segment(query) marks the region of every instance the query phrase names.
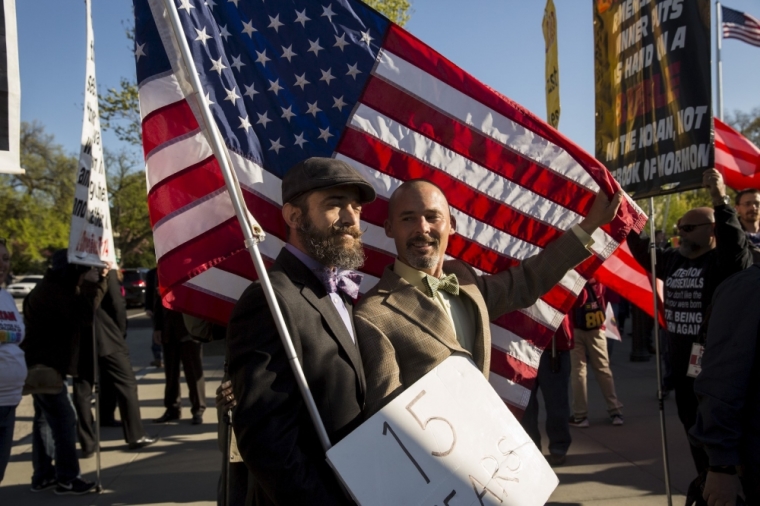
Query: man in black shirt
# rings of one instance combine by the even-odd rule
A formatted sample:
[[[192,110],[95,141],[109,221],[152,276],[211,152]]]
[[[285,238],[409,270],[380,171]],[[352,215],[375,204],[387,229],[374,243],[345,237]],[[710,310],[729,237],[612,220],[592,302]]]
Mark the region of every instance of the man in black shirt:
[[[677,223],[680,239],[679,248],[656,249],[656,277],[664,281],[664,316],[667,326],[670,364],[679,418],[687,432],[695,423],[698,404],[694,391],[694,379],[686,375],[692,346],[696,342],[715,288],[729,276],[751,265],[752,259],[745,235],[726,194],[723,179],[718,170],[710,169],[703,174],[703,184],[710,192],[713,208],[698,208],[688,211]],[[628,244],[635,258],[646,270],[651,270],[649,241],[632,232],[628,237]],[[700,447],[691,446],[692,455],[698,471],[702,472],[708,465],[708,457]]]

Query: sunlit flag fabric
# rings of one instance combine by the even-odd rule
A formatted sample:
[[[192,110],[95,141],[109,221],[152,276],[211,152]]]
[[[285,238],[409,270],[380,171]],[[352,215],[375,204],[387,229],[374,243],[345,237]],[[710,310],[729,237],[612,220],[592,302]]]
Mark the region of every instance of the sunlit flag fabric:
[[[735,38],[756,46],[760,46],[760,21],[753,17],[740,11],[739,11],[722,6],[722,35],[724,39]]]
[[[609,194],[619,188],[603,166],[537,117],[482,84],[368,6],[353,0],[314,2],[306,1],[182,0],[176,4],[213,116],[226,144],[249,210],[269,235],[259,248],[271,262],[283,245],[285,231],[280,212],[281,178],[294,163],[315,155],[347,160],[371,181],[380,197],[362,212],[366,257],[362,293],[372,287],[395,255],[394,243],[382,231],[389,196],[404,179],[426,178],[441,186],[448,196],[458,229],[446,252],[486,273],[500,271],[536,253],[584,216],[600,188]],[[165,306],[224,323],[236,300],[255,275],[216,162],[200,126],[200,99],[187,85],[162,0],[135,0],[136,31],[135,50],[152,223]],[[613,224],[594,234],[593,257],[572,271],[533,307],[498,318],[493,324],[492,382],[505,400],[519,409],[527,403],[541,352],[587,279],[632,228],[640,229],[646,218],[631,200],[626,200]]]
[[[714,121],[715,141],[715,167],[723,174],[726,185],[737,191],[748,188],[760,189],[760,150],[751,141],[715,117]]]

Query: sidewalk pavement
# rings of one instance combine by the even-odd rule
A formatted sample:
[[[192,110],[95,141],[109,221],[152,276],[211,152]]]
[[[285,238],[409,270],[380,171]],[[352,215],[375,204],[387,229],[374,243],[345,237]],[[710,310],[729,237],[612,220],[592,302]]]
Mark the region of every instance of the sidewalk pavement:
[[[102,474],[103,494],[56,497],[51,490],[39,493],[30,492],[31,464],[31,428],[32,412],[30,398],[26,396],[19,407],[11,461],[0,489],[0,503],[4,506],[30,506],[60,504],[75,506],[94,505],[156,505],[167,504],[214,505],[222,459],[217,444],[216,411],[213,406],[215,391],[222,377],[223,350],[219,343],[204,346],[204,366],[209,407],[200,426],[190,426],[189,407],[183,410],[184,418],[177,423],[158,425],[149,422],[163,413],[164,370],[144,366],[151,361],[149,324],[146,317],[130,319],[129,343],[132,362],[138,378],[142,414],[148,434],[160,436],[160,442],[139,451],[128,451],[119,428],[102,428]],[[619,399],[624,403],[625,426],[612,426],[607,416],[602,397],[591,372],[589,376],[590,429],[570,428],[574,439],[565,465],[555,468],[560,484],[548,504],[559,506],[613,505],[617,506],[666,505],[654,358],[648,363],[629,363],[630,343],[630,338],[617,346],[612,355],[612,367]],[[685,491],[695,475],[684,432],[677,418],[673,397],[664,400],[669,444],[673,505],[683,505]],[[95,457],[79,461],[86,479],[95,479]],[[187,400],[187,390],[183,382],[183,396]],[[544,436],[544,452],[548,452]]]

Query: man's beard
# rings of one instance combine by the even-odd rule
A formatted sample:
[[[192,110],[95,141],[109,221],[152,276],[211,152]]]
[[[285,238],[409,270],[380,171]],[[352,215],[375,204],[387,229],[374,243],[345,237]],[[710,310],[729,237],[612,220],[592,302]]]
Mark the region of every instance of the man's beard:
[[[362,266],[365,260],[361,239],[362,231],[357,227],[332,225],[327,231],[318,230],[307,214],[304,214],[297,232],[308,254],[324,266],[355,270]],[[352,246],[347,246],[344,242],[343,234],[348,234],[354,238]]]
[[[686,239],[680,238],[679,248],[681,253],[686,255],[690,254],[699,253],[703,249],[701,245],[693,241]]]
[[[411,267],[420,270],[427,269],[431,269],[438,265],[440,258],[440,241],[428,235],[419,235],[407,241],[406,246],[406,257]],[[418,254],[412,247],[420,243],[425,243],[431,246],[433,251],[429,255]]]

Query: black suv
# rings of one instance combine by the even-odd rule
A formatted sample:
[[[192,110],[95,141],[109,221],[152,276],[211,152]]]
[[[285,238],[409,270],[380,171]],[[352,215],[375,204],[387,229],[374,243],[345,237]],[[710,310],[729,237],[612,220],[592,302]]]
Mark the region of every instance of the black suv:
[[[122,269],[123,279],[122,285],[125,291],[126,307],[131,307],[144,306],[145,299],[146,283],[147,274],[149,270],[148,268],[129,268]]]

